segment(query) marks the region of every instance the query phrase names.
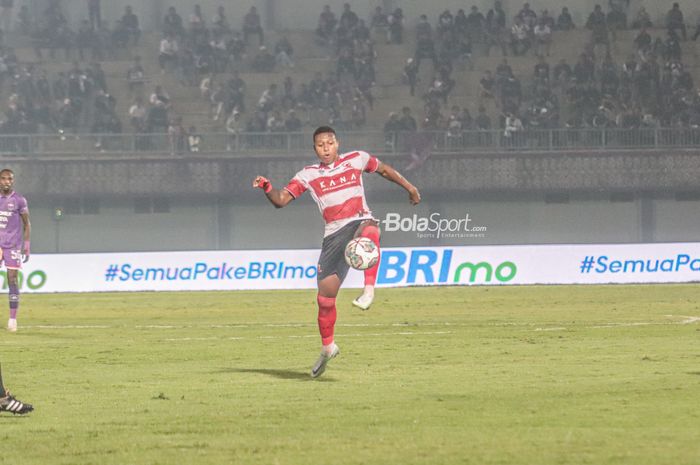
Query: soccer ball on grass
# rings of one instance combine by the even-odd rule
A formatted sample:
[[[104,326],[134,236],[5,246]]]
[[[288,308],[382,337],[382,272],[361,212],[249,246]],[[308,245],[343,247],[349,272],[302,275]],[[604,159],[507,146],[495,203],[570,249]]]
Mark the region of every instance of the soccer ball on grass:
[[[359,270],[364,270],[372,267],[376,265],[379,259],[379,250],[371,239],[364,237],[358,237],[351,240],[346,246],[344,255],[346,263],[353,268]]]

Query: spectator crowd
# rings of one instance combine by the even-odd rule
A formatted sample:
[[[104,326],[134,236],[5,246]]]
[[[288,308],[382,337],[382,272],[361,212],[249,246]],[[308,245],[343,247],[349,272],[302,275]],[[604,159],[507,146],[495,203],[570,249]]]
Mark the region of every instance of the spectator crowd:
[[[0,82],[7,104],[0,127],[2,134],[47,133],[67,138],[90,132],[106,135],[95,141],[96,149],[109,150],[114,139],[107,136],[127,131],[142,135],[134,147],[145,151],[155,146],[150,134],[162,134],[174,154],[200,150],[204,136],[178,113],[178,99],[160,85],[158,73],[174,75],[180,85],[197,89],[208,106],[211,125],[228,133],[228,147],[240,145],[243,133],[298,132],[312,124],[327,123],[344,130],[363,130],[374,109],[378,67],[383,66],[375,43],[415,43],[415,50],[396,74],[407,87],[405,98],[383,124],[387,146],[396,147],[400,133],[438,132],[457,144],[472,143],[464,133],[500,129],[503,138],[517,145],[530,129],[700,127],[700,98],[692,74],[684,62],[683,43],[700,37],[700,22],[691,30],[679,3],[672,3],[660,23],[642,7],[632,14],[627,0],[608,0],[607,5],[596,5],[582,24],[576,24],[567,6],[554,15],[525,3],[517,12],[507,12],[500,0],[483,12],[476,6],[454,12],[446,9],[432,20],[423,14],[413,22],[405,17],[400,7],[388,12],[377,6],[365,20],[346,2],[337,16],[329,4],[321,9],[313,39],[329,57],[327,70],[299,80],[295,45],[287,34],[266,32],[255,6],[240,19],[230,20],[223,5],[210,17],[196,4],[186,18],[172,5],[161,20],[161,37],[151,54],[158,59],[144,62],[140,20],[131,5],[113,23],[102,17],[100,0],[86,0],[86,17],[73,25],[66,19],[60,0],[49,0],[35,17],[25,6],[13,10],[13,1],[4,0],[0,14],[0,26],[4,32],[12,29],[31,44],[36,61],[22,63],[0,33]],[[120,115],[100,62],[126,59],[132,64],[123,72],[129,111]],[[566,58],[552,59],[554,36],[583,29],[588,40]],[[473,106],[455,104],[454,90],[464,84],[464,70],[480,72]],[[260,95],[250,95],[246,81],[251,73],[268,74],[271,82]],[[503,56],[494,70],[479,67],[479,59],[495,52]],[[53,75],[42,68],[46,60],[72,63]],[[412,145],[429,147],[431,142],[416,138]],[[531,63],[531,72],[525,72],[523,56]],[[622,61],[618,58],[624,49],[630,51]]]

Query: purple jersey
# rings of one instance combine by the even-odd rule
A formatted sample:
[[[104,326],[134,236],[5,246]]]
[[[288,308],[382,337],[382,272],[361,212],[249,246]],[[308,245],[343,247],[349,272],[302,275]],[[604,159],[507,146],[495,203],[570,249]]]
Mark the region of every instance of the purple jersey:
[[[21,195],[13,191],[10,195],[6,196],[0,195],[0,248],[7,249],[21,249],[23,238],[23,222],[20,215],[28,212],[28,207],[26,199]]]

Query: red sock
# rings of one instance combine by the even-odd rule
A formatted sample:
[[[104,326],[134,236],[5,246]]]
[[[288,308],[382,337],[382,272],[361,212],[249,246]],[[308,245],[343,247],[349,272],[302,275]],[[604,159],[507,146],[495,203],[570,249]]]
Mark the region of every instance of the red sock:
[[[334,338],[334,327],[337,315],[335,302],[337,302],[335,298],[321,296],[319,293],[317,300],[319,309],[318,314],[318,324],[323,346],[333,344]]]
[[[380,233],[379,228],[373,225],[368,225],[361,232],[360,236],[368,238],[373,241],[379,252],[380,250]],[[377,272],[378,274],[379,260],[376,265],[364,271],[364,282],[365,286],[370,285],[374,285],[376,282]],[[381,252],[379,257],[381,259]]]

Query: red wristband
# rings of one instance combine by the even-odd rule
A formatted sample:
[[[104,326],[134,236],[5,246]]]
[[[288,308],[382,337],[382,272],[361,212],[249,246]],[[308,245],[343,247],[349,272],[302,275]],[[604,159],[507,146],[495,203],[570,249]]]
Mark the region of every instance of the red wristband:
[[[273,188],[270,181],[266,178],[261,176],[260,178],[260,182],[258,183],[257,187],[263,189],[263,190],[266,194],[270,192]]]

